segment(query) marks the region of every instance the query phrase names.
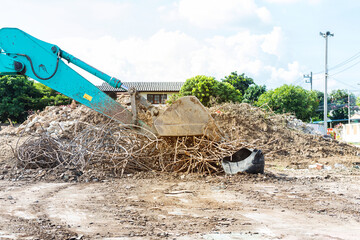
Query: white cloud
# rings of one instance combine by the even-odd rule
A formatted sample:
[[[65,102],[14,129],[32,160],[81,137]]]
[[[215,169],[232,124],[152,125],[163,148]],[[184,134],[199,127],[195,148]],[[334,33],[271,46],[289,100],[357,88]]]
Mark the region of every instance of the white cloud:
[[[220,1],[216,0],[180,0],[178,4],[178,12],[180,16],[186,19],[191,23],[197,26],[207,28],[216,28],[222,26],[226,24],[233,23],[245,19],[256,16],[260,18],[263,22],[268,22],[270,18],[270,13],[265,7],[259,8],[257,6],[253,0],[224,0]]]
[[[161,7],[160,5],[157,9],[158,12],[162,12],[166,11],[167,7],[163,5]]]
[[[284,82],[287,84],[292,84],[297,81],[300,80],[301,82],[302,78],[302,72],[300,68],[300,64],[296,61],[292,62],[287,65],[287,69],[282,68],[278,68],[271,66],[266,66],[265,68],[271,72],[271,77],[270,81]]]
[[[81,36],[92,36],[106,32],[117,31],[116,26],[119,26],[131,16],[130,12],[134,9],[132,4],[121,1],[104,0],[100,1],[96,0],[69,0],[55,1],[35,0],[31,1],[25,0],[12,0],[10,1],[1,1],[2,14],[0,16],[0,25],[8,27],[16,27],[36,35],[37,37],[66,35]],[[16,12],[17,17],[14,17],[14,12]]]
[[[61,48],[97,68],[124,81],[184,81],[188,78],[202,74],[215,77],[220,79],[234,71],[243,72],[250,76],[254,77],[271,72],[272,76],[288,80],[294,76],[294,72],[298,73],[299,64],[297,62],[289,65],[289,69],[276,69],[267,61],[277,55],[280,47],[278,39],[274,40],[274,35],[281,37],[281,28],[275,28],[268,34],[262,35],[252,34],[248,31],[243,31],[228,37],[218,36],[199,40],[179,31],[170,31],[160,30],[150,37],[146,38],[130,38],[121,40],[108,36],[95,39],[69,38],[58,39],[56,42]],[[100,81],[86,75],[89,79],[98,84]],[[270,43],[277,46],[268,47]]]
[[[308,0],[308,3],[311,5],[315,5],[319,4],[324,0]]]
[[[298,2],[303,0],[266,0],[267,2],[272,3],[284,3],[288,4],[289,3],[293,3]]]
[[[192,52],[201,47],[197,41],[191,37],[183,33],[177,31],[173,32],[168,32],[160,30],[148,39],[136,38],[129,38],[125,40],[118,40],[112,37],[108,36],[96,39],[68,38],[58,39],[59,45],[65,50],[86,62],[110,75],[112,75],[122,80],[129,81],[184,81],[190,67],[190,58],[187,52]],[[90,75],[84,74],[89,79],[98,84],[100,81]]]
[[[271,21],[271,14],[267,8],[263,7],[256,9],[256,13],[261,20],[265,23],[270,23]]]
[[[79,9],[82,8],[84,12],[87,12],[87,14],[91,14],[92,18],[103,21],[104,20],[106,21],[113,20],[113,21],[122,19],[127,14],[131,8],[132,7],[129,3],[125,3],[114,1],[107,1],[83,0],[79,0],[76,2],[80,2],[80,6]]]
[[[318,4],[323,0],[265,0],[266,2],[280,4],[290,4],[300,2],[307,2],[309,4],[314,5]]]
[[[273,54],[279,56],[281,53],[281,49],[283,38],[282,29],[279,27],[274,27],[272,32],[264,36],[265,39],[261,47],[265,53]]]

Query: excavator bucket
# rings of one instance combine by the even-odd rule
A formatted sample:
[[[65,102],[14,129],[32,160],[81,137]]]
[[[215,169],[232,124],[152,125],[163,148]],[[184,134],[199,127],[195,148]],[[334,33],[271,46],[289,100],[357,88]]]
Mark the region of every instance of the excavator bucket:
[[[205,108],[196,97],[192,96],[188,96],[180,98],[176,101],[161,114],[154,122],[154,126],[160,136],[198,136],[205,135],[210,139],[216,141],[220,140],[223,136],[223,135],[216,124],[214,120]]]

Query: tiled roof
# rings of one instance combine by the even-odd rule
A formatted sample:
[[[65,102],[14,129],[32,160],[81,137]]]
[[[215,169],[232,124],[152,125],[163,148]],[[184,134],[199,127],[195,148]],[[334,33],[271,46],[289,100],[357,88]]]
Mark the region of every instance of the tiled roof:
[[[183,86],[184,82],[123,82],[123,85],[129,88],[134,87],[137,91],[144,92],[160,92],[158,91],[165,92],[176,92],[180,91],[181,87]],[[101,85],[96,86],[102,91],[107,92],[123,92],[127,90],[125,90],[121,88],[115,88],[111,86],[108,83],[104,83]]]

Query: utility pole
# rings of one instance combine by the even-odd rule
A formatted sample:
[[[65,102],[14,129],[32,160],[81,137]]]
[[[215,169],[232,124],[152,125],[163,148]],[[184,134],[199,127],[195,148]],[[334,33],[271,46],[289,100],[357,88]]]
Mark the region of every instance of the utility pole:
[[[304,78],[306,83],[310,83],[311,85],[311,92],[312,90],[312,71],[309,76],[309,74],[307,75],[303,75],[303,79]]]
[[[334,36],[334,34],[332,34],[328,31],[325,33],[320,32],[320,36],[324,37],[325,39],[325,72],[324,95],[324,122],[325,134],[327,134],[327,97],[327,87],[328,69],[328,65],[327,61],[328,55],[327,57],[328,49],[328,37],[330,36]]]
[[[350,125],[350,91],[348,88],[348,122]]]
[[[311,85],[311,92],[312,90],[312,73],[311,71],[309,76],[309,74],[305,75],[304,73],[303,78],[305,79],[305,83],[310,83]],[[311,116],[310,119],[311,124],[313,122]]]

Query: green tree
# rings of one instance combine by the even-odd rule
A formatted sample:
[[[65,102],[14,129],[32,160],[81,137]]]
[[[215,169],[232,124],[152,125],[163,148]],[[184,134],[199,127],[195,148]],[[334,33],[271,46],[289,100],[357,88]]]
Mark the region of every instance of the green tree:
[[[247,103],[254,104],[262,94],[266,92],[266,86],[264,85],[260,86],[255,84],[250,86],[245,90],[245,93],[243,97],[243,102]]]
[[[197,97],[200,101],[200,102],[206,106],[208,106],[210,101],[211,96],[213,96],[215,92],[217,82],[214,77],[209,77],[201,75],[199,75],[192,78],[186,80],[179,93],[182,96],[192,95]]]
[[[178,93],[179,94],[174,94],[170,95],[166,101],[167,104],[171,104],[177,100],[182,96]]]
[[[42,109],[46,107],[47,106],[53,106],[66,105],[71,104],[72,99],[48,87],[41,83],[34,83],[35,86],[41,93],[43,95],[41,99],[38,103],[37,107],[38,109]]]
[[[217,87],[215,93],[215,99],[217,103],[232,102],[241,102],[242,100],[242,95],[239,90],[235,89],[235,87],[228,83],[217,82]]]
[[[259,106],[263,106],[267,105],[276,113],[290,113],[295,114],[298,119],[305,121],[309,121],[314,114],[317,108],[319,103],[315,91],[308,91],[300,87],[301,86],[287,85],[286,84],[278,88],[266,92],[260,96],[258,101],[256,104]]]
[[[36,107],[42,96],[41,92],[34,86],[34,82],[27,79],[27,77],[21,76],[2,76],[0,79],[0,121],[3,122],[7,121],[9,119],[16,122],[21,122],[25,120],[30,110],[37,110],[38,108]]]
[[[312,120],[315,121],[322,121],[324,118],[324,93],[320,91],[316,90],[313,91],[316,93],[318,103],[319,103],[318,107],[315,111],[315,113],[312,117]]]
[[[350,100],[350,106],[354,106],[356,102],[356,98],[354,94],[352,94],[348,95],[348,91],[346,90],[333,90],[330,94],[329,96],[330,100],[330,107],[328,107],[329,112],[330,110],[330,115],[331,119],[347,119],[348,117],[348,107],[349,103],[348,100]],[[354,113],[353,109],[350,109],[350,114]]]
[[[356,99],[356,104],[359,108],[360,106],[360,97],[359,95]]]
[[[240,91],[242,95],[244,95],[247,88],[254,83],[253,79],[246,76],[245,75],[244,73],[240,75],[238,75],[236,71],[234,72],[233,72],[228,76],[225,77],[225,79],[222,79],[222,82],[230,83],[233,86],[238,90]]]
[[[210,77],[201,75],[199,75],[192,78],[186,80],[185,84],[182,87],[179,93],[179,96],[185,96],[192,95],[197,97],[204,106],[210,106],[210,101],[213,97],[217,103],[228,102],[241,102],[242,98],[242,95],[239,90],[235,89],[231,84],[219,82],[214,77]]]

